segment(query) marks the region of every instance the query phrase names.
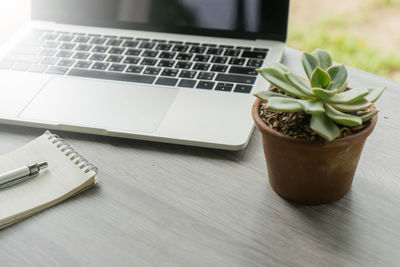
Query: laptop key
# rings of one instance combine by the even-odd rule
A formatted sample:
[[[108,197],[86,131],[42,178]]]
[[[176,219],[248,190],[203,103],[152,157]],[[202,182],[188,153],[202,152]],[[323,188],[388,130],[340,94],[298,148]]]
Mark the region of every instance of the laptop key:
[[[31,66],[31,64],[27,63],[15,62],[17,63],[14,63],[11,67],[12,70],[21,71],[27,71]]]
[[[216,91],[223,91],[228,92],[232,91],[234,84],[228,83],[218,83],[215,88]]]
[[[144,68],[145,67],[139,66],[134,66],[130,65],[127,69],[126,72],[131,73],[141,73],[141,72]]]
[[[136,38],[136,40],[147,42],[151,40],[148,38]]]
[[[149,58],[145,58],[141,61],[141,65],[152,66],[156,65],[157,61],[158,61],[157,59]]]
[[[105,63],[97,62],[93,64],[91,68],[91,69],[98,70],[106,70],[109,65],[109,63]]]
[[[200,72],[197,77],[197,79],[204,80],[212,80],[215,75],[214,73],[208,72]]]
[[[132,64],[138,64],[138,63],[140,60],[140,58],[136,57],[126,57],[124,61],[123,62],[123,63]]]
[[[203,43],[202,46],[211,47],[217,47],[217,45],[215,44]]]
[[[190,50],[189,52],[192,53],[200,53],[198,54],[204,53],[204,52],[206,49],[206,47],[193,46]]]
[[[231,45],[219,45],[219,47],[224,48],[230,48],[230,49],[235,47]]]
[[[177,76],[177,75],[179,71],[180,70],[174,69],[164,69],[161,74],[162,76],[166,76],[173,77]]]
[[[227,71],[228,67],[225,65],[213,65],[211,69],[211,71],[218,72],[223,72],[223,73]]]
[[[253,59],[249,59],[246,66],[250,67],[254,67],[258,68],[262,67],[262,66],[264,62],[263,60]]]
[[[192,65],[192,63],[190,62],[178,61],[180,62],[177,62],[175,66],[176,68],[185,69],[190,69],[190,68]]]
[[[122,64],[112,64],[108,70],[111,71],[122,72],[126,67],[126,65]]]
[[[146,50],[142,53],[142,57],[157,57],[158,53],[158,51],[150,50]]]
[[[227,62],[228,58],[226,57],[214,56],[211,61],[213,63],[221,64],[225,64]]]
[[[196,54],[193,60],[193,61],[204,62],[209,62],[207,61],[211,58],[210,57],[209,55],[200,55]]]
[[[85,69],[89,68],[92,63],[91,61],[78,61],[75,65],[74,67],[79,68],[83,68]]]
[[[174,86],[177,84],[178,80],[179,79],[174,78],[160,77],[159,77],[155,83],[155,84],[159,85]]]
[[[223,50],[222,48],[209,48],[206,53],[212,55],[218,55],[222,54]]]
[[[48,48],[53,49],[58,47],[60,43],[58,42],[51,42],[50,41],[46,42],[43,46],[44,48]]]
[[[218,73],[215,79],[216,81],[227,82],[235,83],[248,84],[254,84],[256,77],[254,77],[246,75],[242,75],[226,74]]]
[[[46,71],[45,73],[50,74],[64,75],[68,70],[68,68],[66,67],[50,66]]]
[[[234,92],[243,93],[250,93],[252,89],[252,86],[239,84],[237,85],[236,86],[234,90]]]
[[[114,55],[110,55],[106,60],[108,62],[118,63],[122,61],[123,57],[123,56]]]
[[[185,45],[175,45],[172,50],[172,51],[179,52],[186,52],[189,48],[189,46]]]
[[[94,38],[89,42],[92,44],[102,45],[103,44],[107,41],[105,40],[107,39],[103,38],[96,37]]]
[[[166,40],[158,39],[153,39],[152,42],[162,43],[166,43],[167,41]]]
[[[119,39],[113,39],[109,40],[106,44],[110,46],[119,46],[121,45],[123,41]]]
[[[243,58],[231,58],[229,62],[229,64],[236,65],[243,65],[245,63],[245,59]]]
[[[238,57],[241,51],[239,50],[231,49],[227,49],[224,54],[226,56]]]
[[[106,57],[106,55],[102,54],[92,54],[92,56],[88,59],[95,61],[103,61]]]
[[[39,73],[43,73],[47,68],[47,66],[45,65],[33,65],[29,68],[29,72]]]
[[[189,53],[179,53],[176,58],[178,60],[182,60],[189,61],[193,56],[193,54]]]
[[[42,59],[44,57],[40,56],[28,55],[12,54],[8,54],[4,59],[4,60],[11,61],[15,61],[23,63],[29,63],[34,64],[39,63]]]
[[[0,61],[0,69],[10,69],[11,67],[14,63],[13,61]]]
[[[168,41],[168,43],[177,44],[183,44],[183,42],[181,41],[177,41],[172,40]]]
[[[57,65],[60,66],[67,67],[71,67],[73,64],[74,66],[75,60],[67,59],[63,59],[59,61]]]
[[[144,70],[143,74],[154,75],[158,75],[161,70],[161,68],[153,67],[148,67]]]
[[[178,82],[178,87],[194,88],[195,85],[197,81],[195,80],[181,79],[179,83]]]
[[[152,49],[156,44],[157,43],[147,42],[142,42],[142,44],[138,47],[142,48],[147,49]]]
[[[125,55],[134,56],[139,56],[142,50],[134,49],[128,49],[125,54]]]
[[[210,65],[211,64],[200,63],[196,63],[193,68],[193,70],[198,70],[207,71],[209,69]]]
[[[215,84],[214,82],[206,81],[199,81],[199,82],[196,87],[196,88],[201,89],[205,89],[212,90]]]
[[[195,77],[197,73],[196,71],[192,71],[182,70],[179,76],[179,77],[184,78],[193,78]]]
[[[75,50],[82,51],[89,51],[92,47],[92,45],[80,44],[75,48]]]
[[[76,45],[77,44],[71,43],[62,43],[60,47],[58,48],[61,49],[70,50],[74,48]]]
[[[57,52],[57,50],[55,49],[44,49],[40,54],[40,56],[54,56]]]
[[[174,52],[162,52],[159,56],[159,58],[168,59],[173,59],[175,57],[176,53]]]
[[[175,61],[171,60],[160,60],[159,64],[157,65],[160,67],[165,67],[170,68],[174,65]]]
[[[172,47],[172,45],[170,44],[158,44],[155,48],[155,50],[169,51]]]
[[[129,41],[125,41],[122,46],[125,47],[134,48],[138,46],[139,42],[137,41],[133,41],[127,40]]]
[[[229,73],[240,74],[248,75],[257,76],[258,74],[255,68],[243,67],[232,66],[229,71]]]
[[[41,62],[40,64],[47,65],[53,65],[57,64],[60,59],[58,58],[49,57],[45,57]]]
[[[80,43],[87,43],[90,39],[92,37],[82,36],[78,36],[75,40],[75,42]]]
[[[66,50],[62,50],[58,53],[57,53],[56,57],[69,58],[73,55],[73,52],[71,51]]]
[[[63,34],[58,40],[60,41],[67,42],[71,42],[75,37],[75,36],[67,34]]]
[[[104,53],[110,48],[106,46],[96,46],[94,47],[93,48],[91,52],[96,53]]]
[[[267,52],[270,50],[267,48],[253,48],[254,51],[258,51]]]
[[[123,54],[125,50],[125,48],[112,47],[108,52],[110,54]]]
[[[120,81],[133,82],[149,84],[152,84],[156,78],[154,76],[142,75],[133,74],[129,73],[111,72],[100,71],[94,70],[73,69],[67,74],[70,76],[75,76],[82,77],[99,79],[112,80]]]
[[[89,53],[83,52],[76,52],[73,56],[74,59],[87,59],[90,55]]]
[[[265,58],[267,54],[266,52],[256,51],[244,51],[241,56],[241,57],[246,58],[250,58],[265,59]]]
[[[59,36],[59,34],[48,33],[46,34],[41,38],[44,40],[56,40]]]

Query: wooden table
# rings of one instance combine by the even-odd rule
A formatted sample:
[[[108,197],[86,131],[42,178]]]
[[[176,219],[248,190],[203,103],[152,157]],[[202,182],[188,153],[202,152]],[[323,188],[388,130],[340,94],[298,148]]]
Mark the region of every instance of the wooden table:
[[[259,132],[255,131],[247,149],[239,152],[233,152],[62,132],[56,132],[68,141],[99,168],[99,185],[57,206],[0,231],[0,266],[240,266],[400,266],[400,141],[400,118],[399,114],[400,96],[400,84],[356,69],[349,68],[351,87],[388,85],[388,89],[377,104],[381,111],[377,127],[367,141],[351,191],[341,200],[331,204],[318,206],[305,206],[286,201],[273,192],[267,181],[266,169]],[[0,130],[0,153],[6,153],[28,142],[43,133],[44,129],[38,129],[1,125]],[[300,73],[300,53],[288,48],[283,59],[293,70]]]

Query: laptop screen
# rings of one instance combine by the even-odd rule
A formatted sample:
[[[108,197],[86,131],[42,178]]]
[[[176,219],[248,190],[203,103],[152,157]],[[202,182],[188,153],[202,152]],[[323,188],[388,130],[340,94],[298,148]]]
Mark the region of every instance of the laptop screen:
[[[39,20],[49,20],[61,23],[108,27],[165,32],[207,35],[237,38],[259,39],[286,40],[289,0],[32,0],[32,18]]]

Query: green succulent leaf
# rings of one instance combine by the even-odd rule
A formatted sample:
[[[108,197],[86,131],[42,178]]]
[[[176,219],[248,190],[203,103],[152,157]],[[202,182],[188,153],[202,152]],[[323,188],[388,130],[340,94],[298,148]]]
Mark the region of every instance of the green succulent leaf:
[[[264,78],[271,83],[271,84],[287,94],[301,98],[309,98],[308,96],[303,93],[294,86],[292,84],[282,72],[274,68],[268,67],[260,69],[257,70],[261,75]]]
[[[364,122],[369,120],[373,117],[379,112],[377,111],[371,111],[373,112],[368,112],[361,115],[358,117]]]
[[[327,87],[324,89],[329,90],[333,90],[335,85],[335,84],[332,80]]]
[[[329,68],[332,64],[332,59],[328,52],[324,50],[320,49],[317,49],[312,52],[312,55],[318,59],[319,64],[321,68],[325,70]]]
[[[287,68],[288,67],[279,62],[273,62],[268,64],[269,66],[277,69],[284,73],[290,72],[291,71]]]
[[[335,95],[328,99],[327,98],[327,102],[332,103],[345,104],[354,103],[360,100],[366,96],[369,92],[367,89],[361,88],[355,88]]]
[[[339,91],[340,92],[344,91],[346,89],[347,85],[347,71],[344,65],[339,65],[335,66],[332,66],[327,69],[327,71],[331,78],[331,80],[334,84],[333,89],[337,88]]]
[[[315,96],[316,96],[320,99],[327,100],[329,99],[336,94],[337,94],[337,89],[333,90],[329,90],[320,88],[313,88],[312,90]]]
[[[333,104],[332,102],[331,106],[338,110],[342,112],[353,112],[357,111],[362,110],[372,105],[372,103],[364,99],[362,99],[358,101],[351,104]]]
[[[302,100],[298,100],[298,102],[302,104],[304,112],[308,114],[314,114],[321,113],[325,112],[324,106],[322,101],[318,101]]]
[[[314,98],[314,96],[313,94],[310,86],[309,83],[300,76],[294,73],[292,73],[288,72],[290,73],[285,73],[286,78],[291,82],[293,86],[294,86],[300,91],[304,94]]]
[[[303,111],[303,105],[299,103],[297,99],[289,98],[275,97],[271,97],[268,102],[267,104],[267,108],[268,108],[275,111],[290,112],[298,112]]]
[[[261,100],[261,101],[266,102],[272,97],[282,97],[289,98],[288,96],[284,95],[269,91],[265,90],[255,93],[254,96],[255,96]]]
[[[332,141],[333,140],[340,135],[340,131],[337,125],[323,113],[319,113],[317,114],[313,114],[311,118],[310,125],[311,129],[328,141]]]
[[[308,78],[311,79],[312,74],[317,66],[318,68],[319,66],[319,62],[317,58],[311,54],[306,52],[304,52],[302,58],[302,64],[305,72]]]
[[[331,80],[329,74],[324,70],[319,67],[317,67],[312,74],[311,79],[311,86],[313,87],[317,87],[324,88],[328,86]]]
[[[373,103],[380,97],[386,88],[387,87],[382,87],[380,88],[370,88],[366,89],[370,92],[363,98],[370,102]]]
[[[362,120],[360,117],[344,113],[337,110],[329,104],[325,104],[325,108],[326,112],[325,111],[326,116],[333,120],[337,123],[341,125],[353,127],[353,126],[357,126],[362,124]]]

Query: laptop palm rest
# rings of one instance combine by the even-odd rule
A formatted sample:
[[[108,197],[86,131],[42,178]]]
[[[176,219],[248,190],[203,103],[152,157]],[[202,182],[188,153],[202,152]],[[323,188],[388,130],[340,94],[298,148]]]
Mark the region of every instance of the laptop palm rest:
[[[67,125],[89,127],[111,130],[117,130],[127,132],[141,132],[150,133],[156,131],[158,127],[175,98],[180,89],[173,88],[165,88],[153,86],[119,82],[99,81],[87,79],[64,78],[54,77],[39,93],[27,107],[23,111],[19,116],[21,119],[28,119],[54,123],[65,126]]]

